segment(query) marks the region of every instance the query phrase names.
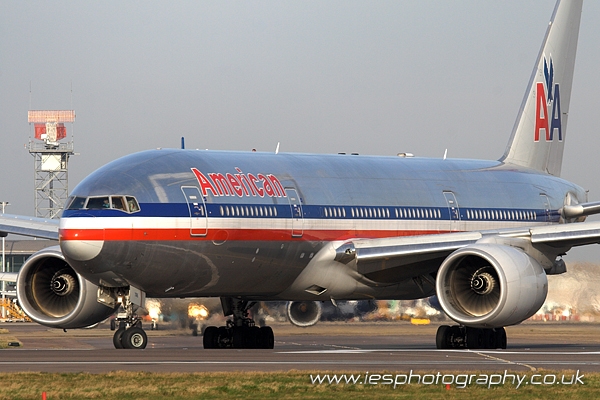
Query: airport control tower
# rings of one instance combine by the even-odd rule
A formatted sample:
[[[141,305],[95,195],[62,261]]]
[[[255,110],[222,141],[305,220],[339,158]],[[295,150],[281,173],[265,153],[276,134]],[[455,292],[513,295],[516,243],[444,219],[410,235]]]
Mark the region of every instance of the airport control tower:
[[[28,112],[28,122],[34,125],[35,135],[34,139],[30,139],[28,149],[34,158],[34,200],[36,217],[45,218],[58,218],[68,195],[68,162],[69,156],[73,155],[73,141],[60,142],[67,137],[65,123],[73,123],[75,118],[74,110],[34,110]]]

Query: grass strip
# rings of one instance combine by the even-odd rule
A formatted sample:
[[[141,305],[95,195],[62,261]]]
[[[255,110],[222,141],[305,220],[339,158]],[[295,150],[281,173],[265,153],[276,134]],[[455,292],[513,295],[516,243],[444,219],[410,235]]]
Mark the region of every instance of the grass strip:
[[[340,376],[344,372],[304,371],[293,371],[281,373],[234,372],[230,373],[168,373],[122,372],[117,371],[105,374],[73,373],[13,373],[1,374],[0,400],[41,399],[44,391],[48,400],[63,399],[194,399],[202,398],[213,399],[288,399],[293,398],[314,399],[336,399],[342,397],[357,399],[395,399],[399,398],[416,399],[458,399],[462,400],[487,398],[502,399],[544,399],[549,398],[596,399],[600,390],[600,373],[583,373],[582,384],[564,385],[559,383],[544,385],[523,384],[519,389],[510,383],[490,387],[472,382],[464,388],[459,388],[455,385],[433,384],[405,384],[394,387],[380,379],[378,384],[312,384],[310,375],[336,374]],[[560,382],[562,375],[570,377],[576,371],[537,371],[543,376],[555,374]],[[442,374],[490,376],[493,372],[445,372]],[[528,383],[535,372],[525,374]],[[421,375],[438,373],[424,371]],[[404,372],[389,372],[394,376]],[[353,372],[364,377],[364,372]],[[387,373],[379,372],[381,376]]]

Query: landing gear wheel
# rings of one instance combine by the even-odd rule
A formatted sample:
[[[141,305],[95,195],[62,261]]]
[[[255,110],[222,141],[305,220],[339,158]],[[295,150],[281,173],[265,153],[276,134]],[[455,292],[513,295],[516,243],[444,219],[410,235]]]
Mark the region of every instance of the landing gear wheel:
[[[274,336],[272,328],[268,326],[265,326],[260,328],[259,335],[259,343],[258,347],[264,349],[273,349],[274,347]]]
[[[246,342],[245,337],[246,339],[245,331],[244,327],[235,327],[233,328],[232,341],[232,347],[235,348],[244,348],[245,342]]]
[[[484,332],[482,329],[474,328],[467,328],[467,347],[470,349],[478,349],[485,348]]]
[[[498,332],[497,330],[491,329],[485,329],[484,332],[484,344],[483,348],[488,349],[495,349],[499,347],[500,347],[498,343],[499,342],[498,337],[499,337]]]
[[[497,346],[502,349],[506,349],[507,347],[507,337],[505,329],[503,327],[496,330],[497,336],[498,337],[497,342]]]
[[[204,349],[209,349],[218,348],[218,328],[214,326],[210,326],[205,329],[203,337],[203,345]]]
[[[146,346],[148,341],[147,336],[144,330],[136,326],[126,329],[121,338],[121,342],[124,349],[144,349]]]
[[[507,341],[506,331],[503,327],[497,328],[488,328],[484,329],[454,325],[455,326],[446,326],[444,325],[439,327],[436,336],[436,347],[439,349],[458,348],[479,349],[495,349],[499,348],[506,349]]]
[[[123,327],[121,327],[115,331],[113,338],[113,344],[116,349],[123,349],[122,339],[123,333],[127,330]]]
[[[261,348],[260,344],[261,342],[261,332],[259,327],[255,326],[248,328],[246,333],[247,343],[246,342],[247,348]]]
[[[448,349],[452,347],[450,343],[450,341],[451,327],[447,325],[441,325],[438,329],[436,335],[436,348],[439,349]]]
[[[274,348],[274,339],[273,330],[269,327],[257,327],[253,319],[249,317],[249,311],[257,302],[233,298],[221,298],[222,307],[225,315],[232,315],[232,318],[226,322],[226,326],[222,326],[218,328],[212,327],[206,328],[204,335],[204,348],[225,348],[248,349],[255,349],[259,348],[270,349]]]
[[[218,340],[218,346],[216,346],[220,348],[227,347],[222,344],[223,343],[229,338],[229,333],[228,329],[224,326],[222,326],[217,328],[218,335],[219,339]]]

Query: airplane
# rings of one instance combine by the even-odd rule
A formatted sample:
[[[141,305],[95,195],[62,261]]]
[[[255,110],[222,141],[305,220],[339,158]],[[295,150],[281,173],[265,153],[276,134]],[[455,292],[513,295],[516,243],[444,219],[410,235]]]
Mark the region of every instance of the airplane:
[[[403,154],[396,156],[336,155],[167,149],[150,150],[128,155],[101,167],[78,184],[69,197],[59,221],[3,215],[0,220],[0,232],[59,239],[60,245],[37,253],[28,259],[16,278],[18,302],[33,321],[53,328],[72,329],[94,325],[116,312],[119,327],[112,338],[115,348],[144,349],[148,341],[135,310],[143,308],[145,298],[219,297],[225,316],[231,316],[225,326],[206,328],[202,342],[205,348],[274,348],[274,335],[270,326],[258,327],[249,315],[250,308],[258,301],[310,302],[382,299],[417,299],[436,295],[441,308],[458,325],[438,327],[436,348],[507,348],[506,326],[518,324],[533,315],[546,299],[549,275],[567,272],[562,256],[574,246],[600,243],[600,222],[583,222],[588,215],[600,213],[600,202],[588,202],[585,189],[560,178],[582,4],[582,0],[559,0],[556,4],[506,150],[499,160],[429,159]]]

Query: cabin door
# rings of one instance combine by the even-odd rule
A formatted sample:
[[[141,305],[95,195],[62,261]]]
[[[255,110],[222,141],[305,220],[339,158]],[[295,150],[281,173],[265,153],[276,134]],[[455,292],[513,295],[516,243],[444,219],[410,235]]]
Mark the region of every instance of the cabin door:
[[[544,209],[544,217],[546,222],[550,222],[551,221],[550,208],[550,203],[549,199],[547,195],[542,193],[540,196],[541,197]]]
[[[302,237],[303,233],[303,215],[302,206],[298,195],[296,189],[292,188],[285,188],[286,194],[289,201],[291,212],[292,232],[292,237]]]
[[[454,232],[459,230],[460,216],[460,209],[454,193],[450,191],[444,191],[443,193],[445,197],[447,203],[449,214],[449,231]]]
[[[190,232],[191,236],[207,236],[207,217],[206,206],[203,198],[198,188],[190,186],[182,186],[181,188],[186,200],[189,212],[190,220]]]

